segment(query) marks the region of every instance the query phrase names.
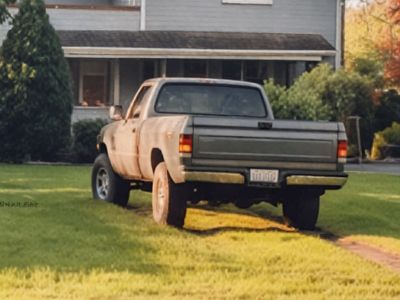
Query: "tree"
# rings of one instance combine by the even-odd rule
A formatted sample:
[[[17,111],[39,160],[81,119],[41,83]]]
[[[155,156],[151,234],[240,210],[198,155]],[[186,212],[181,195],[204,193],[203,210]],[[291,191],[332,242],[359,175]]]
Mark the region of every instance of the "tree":
[[[388,19],[390,23],[390,33],[386,37],[386,41],[380,47],[381,51],[385,54],[386,59],[385,64],[385,77],[388,82],[393,86],[400,87],[400,0],[390,0],[386,10]]]
[[[12,19],[12,17],[7,8],[8,5],[13,4],[17,1],[15,0],[0,0],[0,24],[3,24],[6,20],[10,18]]]
[[[355,59],[362,58],[378,61],[383,61],[384,57],[383,57],[379,47],[386,41],[386,37],[390,33],[391,27],[387,16],[385,3],[379,0],[360,0],[357,5],[346,6],[345,23],[345,57],[346,69],[352,69]]]
[[[0,159],[10,161],[20,161],[26,158],[45,160],[52,159],[59,150],[67,146],[69,142],[72,107],[72,101],[69,77],[69,70],[58,38],[54,29],[50,24],[43,0],[24,0],[20,6],[18,14],[12,20],[12,29],[8,32],[7,37],[0,50],[0,135],[2,139],[2,146],[0,150]]]

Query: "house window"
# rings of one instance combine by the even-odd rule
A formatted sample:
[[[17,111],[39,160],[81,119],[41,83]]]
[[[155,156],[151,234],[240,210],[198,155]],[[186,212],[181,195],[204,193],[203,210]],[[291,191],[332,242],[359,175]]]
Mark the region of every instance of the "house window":
[[[207,61],[205,60],[185,60],[184,63],[184,76],[187,77],[199,77],[203,78],[207,77]]]
[[[155,61],[153,60],[144,60],[143,63],[143,80],[151,79],[152,78],[156,77],[156,70]]]
[[[241,80],[242,76],[241,71],[242,73],[242,62],[240,61],[223,61],[222,66],[222,78],[224,79]]]
[[[244,4],[261,5],[271,5],[273,4],[273,0],[222,0],[222,3],[225,4]]]
[[[168,59],[167,62],[167,68],[166,73],[167,71],[167,77],[182,77],[182,68],[183,70],[182,64],[182,60],[174,59]]]
[[[89,61],[82,61],[80,67],[80,77],[79,106],[90,107],[103,107],[109,105],[109,71],[110,67],[108,61],[94,60]]]

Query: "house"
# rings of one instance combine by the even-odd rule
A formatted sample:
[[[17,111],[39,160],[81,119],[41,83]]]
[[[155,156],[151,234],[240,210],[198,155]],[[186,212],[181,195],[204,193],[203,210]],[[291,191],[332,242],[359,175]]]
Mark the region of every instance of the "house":
[[[73,121],[85,118],[103,117],[107,115],[107,106],[120,103],[126,110],[136,90],[143,80],[153,77],[166,76],[207,77],[246,80],[261,83],[269,77],[281,84],[290,85],[294,79],[320,62],[327,62],[338,68],[341,64],[343,0],[158,0],[61,0],[57,1],[45,1],[50,20],[58,33],[67,59],[70,65],[74,92],[74,105]],[[0,29],[0,41],[4,38],[8,28],[4,24]],[[15,12],[18,8],[10,8]]]

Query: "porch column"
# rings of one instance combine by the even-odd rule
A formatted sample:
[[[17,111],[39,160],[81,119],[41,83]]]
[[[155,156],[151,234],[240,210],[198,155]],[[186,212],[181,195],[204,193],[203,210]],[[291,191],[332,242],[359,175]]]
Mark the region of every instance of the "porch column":
[[[245,80],[245,63],[242,59],[241,64],[241,71],[240,78],[241,76],[240,80],[243,81]]]
[[[166,77],[167,71],[167,61],[166,59],[162,59],[161,62],[161,77]]]
[[[120,103],[120,69],[119,65],[120,61],[119,59],[114,59],[112,65],[113,86],[113,104],[115,105],[119,105]]]

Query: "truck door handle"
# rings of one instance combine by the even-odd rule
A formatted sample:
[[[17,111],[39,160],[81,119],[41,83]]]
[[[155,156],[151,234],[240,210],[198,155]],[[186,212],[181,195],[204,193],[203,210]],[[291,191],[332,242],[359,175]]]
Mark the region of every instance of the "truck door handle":
[[[258,128],[261,129],[267,130],[272,129],[273,125],[273,123],[271,122],[259,122],[258,124]]]

